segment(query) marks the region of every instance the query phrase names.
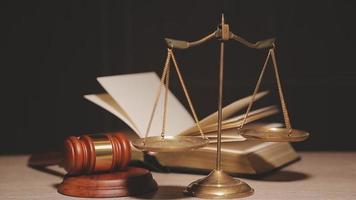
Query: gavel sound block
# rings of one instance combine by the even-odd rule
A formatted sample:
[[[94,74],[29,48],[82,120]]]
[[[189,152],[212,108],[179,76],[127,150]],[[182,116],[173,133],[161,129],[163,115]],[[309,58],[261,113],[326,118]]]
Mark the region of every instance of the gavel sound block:
[[[86,135],[79,137],[70,137],[66,139],[61,164],[68,173],[64,178],[62,183],[58,186],[58,192],[65,195],[80,197],[112,197],[135,196],[153,192],[157,190],[157,184],[148,170],[136,167],[128,167],[131,157],[131,151],[130,142],[124,134],[120,133],[108,134]],[[30,159],[30,166],[36,166],[54,164],[53,160],[57,160],[52,158],[47,160],[47,164],[38,162],[38,159]]]

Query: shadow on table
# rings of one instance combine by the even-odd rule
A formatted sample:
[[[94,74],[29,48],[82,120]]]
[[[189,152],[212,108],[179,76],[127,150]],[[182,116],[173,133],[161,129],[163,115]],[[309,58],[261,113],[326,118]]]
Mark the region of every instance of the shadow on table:
[[[142,199],[176,199],[189,198],[183,194],[185,187],[181,186],[172,186],[168,185],[170,186],[159,186],[157,191],[154,193],[149,194],[140,196],[136,196],[133,198]],[[35,170],[50,174],[54,176],[63,177],[65,176],[65,174],[61,172],[45,167],[38,167],[28,166],[31,168]],[[56,183],[51,185],[53,188],[57,189],[60,184]]]
[[[257,174],[235,173],[229,174],[237,178],[244,178],[254,180],[266,181],[277,182],[287,182],[303,180],[308,179],[311,175],[301,172],[293,171],[289,170],[286,167],[297,162],[302,158],[298,157],[287,162],[282,165],[277,165],[264,157],[256,153],[249,153],[248,159],[251,164],[251,168],[257,172]],[[137,161],[132,161],[130,164],[133,166],[142,167],[150,170],[155,172],[168,173],[196,174],[203,175],[208,175],[212,170],[190,168],[180,167],[165,167],[160,164],[158,160],[154,157],[149,155],[145,155],[145,162]]]
[[[247,176],[249,175],[234,174],[235,177],[242,177],[248,179],[261,181],[272,182],[287,182],[298,181],[307,179],[311,177],[311,175],[305,173],[294,171],[279,169],[278,170],[274,170],[268,173],[267,173],[260,175],[253,175]],[[59,177],[64,177],[65,173],[57,171],[49,168],[35,167],[30,167],[33,169],[49,174]],[[181,188],[176,188],[179,186],[167,186],[168,187],[160,189],[164,191],[171,189],[172,191],[174,188],[172,187],[176,187],[175,189],[181,189],[181,191],[185,190]],[[166,186],[162,186],[162,187],[166,187]]]
[[[50,174],[54,176],[60,177],[64,177],[65,175],[64,173],[59,171],[55,170],[45,167],[38,167],[28,166],[31,168],[38,171],[45,173]]]
[[[312,177],[308,174],[300,172],[285,170],[279,170],[267,174],[261,177],[249,177],[248,179],[256,180],[260,181],[273,182],[288,182],[304,180],[309,178]]]
[[[247,178],[255,180],[263,181],[280,182],[287,182],[303,180],[310,178],[310,175],[302,172],[288,170],[288,168],[284,168],[292,164],[301,160],[301,157],[297,157],[297,158],[281,166],[277,167],[272,163],[266,160],[258,154],[252,153],[249,158],[254,163],[256,168],[258,168],[262,167],[266,169],[270,169],[271,170],[264,173],[253,176],[245,177]]]
[[[302,172],[292,171],[287,169],[283,169],[283,168],[302,159],[298,158],[281,166],[276,168],[273,164],[268,162],[257,154],[251,154],[250,159],[255,165],[255,167],[259,167],[263,166],[266,169],[271,169],[265,173],[257,174],[231,174],[235,177],[240,178],[245,178],[253,180],[271,182],[287,182],[298,181],[307,179],[311,177],[310,175]],[[166,168],[166,172],[171,172],[193,174],[197,174],[206,175],[211,171],[207,170],[199,170],[183,168]],[[41,167],[42,166],[32,166],[28,165],[33,169],[49,174],[60,177],[64,177],[64,173],[49,168],[45,166]],[[184,188],[181,188],[177,186],[160,186],[164,188],[159,188],[163,191],[174,190],[174,189],[183,191]],[[153,169],[149,167],[148,168],[154,171],[159,171],[161,170]],[[135,162],[130,164],[135,166]],[[147,166],[138,166],[143,167],[147,168]]]
[[[183,190],[184,192],[185,187],[181,186],[174,186],[168,185],[164,186],[164,185],[158,187],[158,191],[152,194],[149,194],[140,196],[136,196],[135,198],[140,199],[176,199],[189,198],[188,196],[184,195]]]

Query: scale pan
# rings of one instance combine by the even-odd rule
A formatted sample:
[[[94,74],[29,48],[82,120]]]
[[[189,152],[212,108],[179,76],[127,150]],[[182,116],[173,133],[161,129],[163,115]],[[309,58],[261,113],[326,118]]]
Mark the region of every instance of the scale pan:
[[[142,151],[159,152],[175,152],[192,150],[200,148],[205,146],[209,144],[209,140],[196,136],[166,136],[162,138],[161,136],[152,136],[154,137],[141,138],[133,141],[132,144],[134,147]]]
[[[298,142],[306,140],[309,136],[309,133],[304,131],[295,129],[279,128],[258,128],[256,129],[245,129],[241,130],[241,135],[246,138],[252,140],[262,141],[269,142]]]

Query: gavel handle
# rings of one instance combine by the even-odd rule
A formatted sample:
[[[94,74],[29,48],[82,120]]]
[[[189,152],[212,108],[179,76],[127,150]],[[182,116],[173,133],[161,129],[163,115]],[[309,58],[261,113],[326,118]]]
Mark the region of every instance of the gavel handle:
[[[62,153],[58,152],[47,152],[49,153],[35,154],[31,155],[28,161],[28,166],[35,167],[45,167],[53,165],[59,165],[61,166],[63,162],[63,157]]]

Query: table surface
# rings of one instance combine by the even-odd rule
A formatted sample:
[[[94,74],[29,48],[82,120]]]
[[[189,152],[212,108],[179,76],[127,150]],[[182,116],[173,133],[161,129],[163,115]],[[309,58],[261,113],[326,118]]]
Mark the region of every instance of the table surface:
[[[302,160],[262,178],[258,179],[251,179],[241,178],[255,189],[255,194],[244,199],[289,199],[287,200],[316,199],[356,199],[356,152],[301,152]],[[79,199],[62,195],[56,192],[56,187],[61,181],[64,174],[64,170],[55,166],[49,168],[56,173],[46,173],[32,169],[26,166],[28,156],[0,156],[0,199],[49,199],[53,200],[70,199]],[[168,173],[152,173],[155,179],[159,185],[159,189],[154,197],[124,197],[119,199],[145,199],[149,198],[158,199],[195,199],[183,195],[182,190],[191,182],[204,176],[201,175],[182,174]]]

